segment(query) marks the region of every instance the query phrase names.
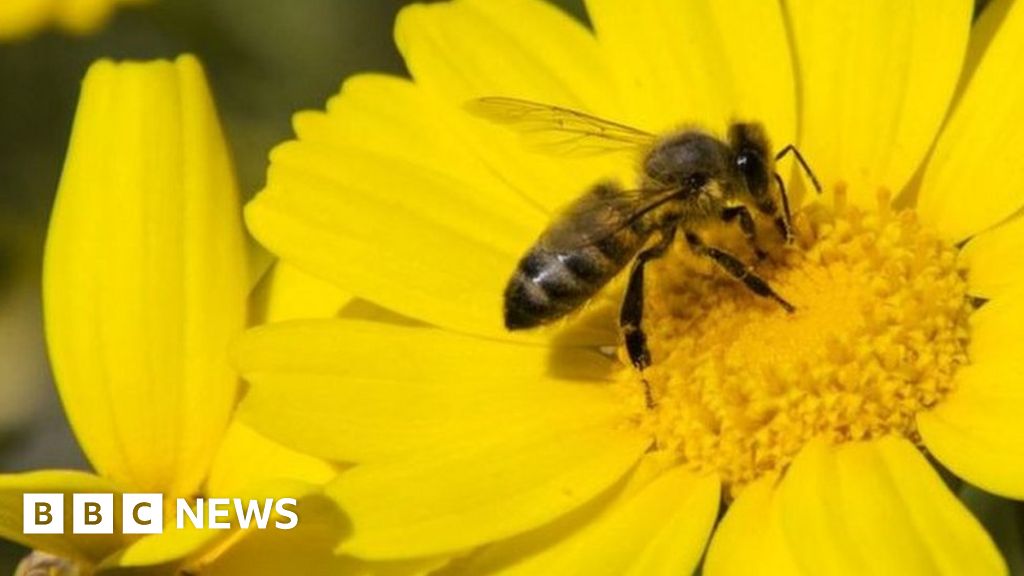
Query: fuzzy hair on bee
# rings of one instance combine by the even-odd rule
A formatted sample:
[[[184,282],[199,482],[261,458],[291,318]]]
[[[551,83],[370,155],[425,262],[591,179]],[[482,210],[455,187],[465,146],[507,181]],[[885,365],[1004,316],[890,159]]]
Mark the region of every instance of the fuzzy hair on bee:
[[[758,244],[755,216],[771,219],[786,243],[792,240],[789,205],[783,181],[775,169],[775,162],[791,152],[820,192],[820,186],[798,150],[790,144],[774,155],[766,131],[758,122],[734,122],[723,139],[698,128],[685,128],[661,136],[571,109],[512,98],[495,97],[475,100],[466,105],[471,112],[535,138],[539,135],[552,136],[547,142],[594,151],[640,150],[639,188],[628,190],[613,182],[597,182],[555,217],[519,261],[504,291],[504,323],[508,330],[529,329],[556,321],[579,308],[632,263],[618,322],[632,363],[641,371],[652,363],[642,327],[644,269],[647,263],[663,255],[680,233],[693,253],[710,260],[757,295],[774,300],[789,313],[796,309],[735,255],[705,243],[700,232],[714,222],[735,223],[760,259],[764,254]]]

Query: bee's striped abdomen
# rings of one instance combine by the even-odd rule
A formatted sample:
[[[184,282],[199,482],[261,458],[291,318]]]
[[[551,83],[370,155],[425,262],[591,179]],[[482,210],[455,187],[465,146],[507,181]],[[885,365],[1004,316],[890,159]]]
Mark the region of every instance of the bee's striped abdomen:
[[[642,240],[633,230],[626,229],[595,244],[565,251],[553,250],[545,246],[542,238],[520,261],[504,293],[504,317],[506,328],[511,330],[531,328],[561,318],[586,302],[616,275],[635,254]]]

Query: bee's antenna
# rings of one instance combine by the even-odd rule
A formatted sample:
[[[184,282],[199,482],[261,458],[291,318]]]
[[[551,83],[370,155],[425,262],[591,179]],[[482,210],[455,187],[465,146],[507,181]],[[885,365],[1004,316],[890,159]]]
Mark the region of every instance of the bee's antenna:
[[[792,153],[804,171],[811,181],[817,193],[821,194],[823,189],[820,183],[800,152],[793,144],[788,144],[776,154],[775,159],[776,161],[780,160],[788,154]]]

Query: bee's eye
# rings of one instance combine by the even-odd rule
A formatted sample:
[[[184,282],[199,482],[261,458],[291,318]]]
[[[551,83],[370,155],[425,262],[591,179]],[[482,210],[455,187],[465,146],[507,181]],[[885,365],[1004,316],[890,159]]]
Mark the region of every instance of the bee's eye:
[[[736,167],[743,176],[747,184],[749,191],[756,196],[761,194],[767,189],[768,183],[768,176],[765,165],[761,157],[757,152],[746,150],[737,154],[735,161]]]
[[[736,166],[743,172],[758,171],[762,164],[759,155],[755,152],[743,151],[736,155]]]

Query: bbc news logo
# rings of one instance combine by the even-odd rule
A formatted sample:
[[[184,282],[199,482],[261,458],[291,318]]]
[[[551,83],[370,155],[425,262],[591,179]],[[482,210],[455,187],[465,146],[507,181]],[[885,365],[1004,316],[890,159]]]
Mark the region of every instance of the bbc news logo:
[[[297,502],[294,498],[266,499],[213,498],[181,499],[175,500],[175,527],[180,530],[186,527],[217,529],[249,528],[290,530],[298,525]],[[106,493],[72,494],[71,529],[72,534],[113,534],[115,526],[114,520],[116,514],[114,494]],[[158,493],[133,494],[125,492],[120,499],[121,534],[158,534],[164,531],[164,496]],[[28,534],[63,534],[65,530],[65,495],[61,493],[25,493],[23,497],[23,533]]]

